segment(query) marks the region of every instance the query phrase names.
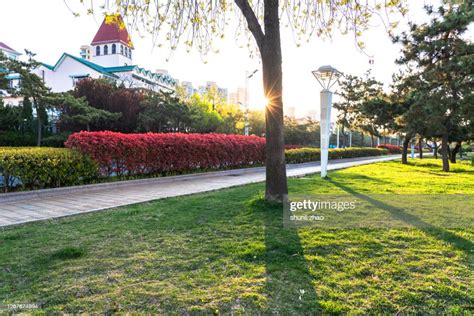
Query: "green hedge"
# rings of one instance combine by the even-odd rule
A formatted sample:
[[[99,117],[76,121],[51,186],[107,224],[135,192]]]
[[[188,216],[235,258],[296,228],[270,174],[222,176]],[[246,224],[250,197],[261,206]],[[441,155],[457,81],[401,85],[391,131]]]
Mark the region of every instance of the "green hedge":
[[[4,180],[0,182],[0,186],[4,192],[15,190],[23,190],[49,188],[84,184],[91,183],[97,180],[99,172],[97,163],[87,156],[80,153],[74,150],[62,148],[34,147],[0,147],[0,177]],[[350,148],[346,149],[329,149],[329,159],[335,159],[361,157],[383,155],[387,154],[387,150],[383,149],[369,148]],[[300,163],[320,160],[320,149],[316,148],[299,148],[286,150],[286,158],[288,163]]]
[[[387,155],[388,153],[387,149],[371,148],[346,148],[344,149],[329,149],[329,159],[339,159],[348,158],[363,157],[374,156]],[[297,149],[290,149],[285,151],[286,159],[286,163],[300,163],[316,161],[320,160],[320,148],[299,148]]]
[[[35,146],[36,144],[36,135],[35,135],[31,133],[24,133],[13,131],[0,131],[0,147],[5,146]]]
[[[62,148],[46,148],[42,147],[38,148],[22,147],[0,147],[0,175],[3,179],[3,191],[7,192],[13,189],[31,189],[50,188],[64,186],[77,185],[91,182],[98,176],[98,165],[90,158],[76,151]]]
[[[64,147],[64,144],[68,138],[70,134],[70,133],[65,132],[67,133],[61,133],[53,134],[42,139],[42,141],[41,145],[44,147],[55,147],[59,148]]]

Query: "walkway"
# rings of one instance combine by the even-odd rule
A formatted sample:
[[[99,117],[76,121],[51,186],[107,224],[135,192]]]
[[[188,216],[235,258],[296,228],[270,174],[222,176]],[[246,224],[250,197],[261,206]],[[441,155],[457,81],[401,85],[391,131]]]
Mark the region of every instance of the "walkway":
[[[3,194],[0,195],[0,227],[85,213],[164,198],[193,194],[264,181],[266,176],[264,167],[242,169],[221,171],[197,174],[108,183],[44,190]],[[332,170],[396,159],[401,155],[390,155],[391,156],[343,159],[330,161],[328,169]],[[288,177],[297,177],[320,172],[319,162],[288,165],[287,172]]]

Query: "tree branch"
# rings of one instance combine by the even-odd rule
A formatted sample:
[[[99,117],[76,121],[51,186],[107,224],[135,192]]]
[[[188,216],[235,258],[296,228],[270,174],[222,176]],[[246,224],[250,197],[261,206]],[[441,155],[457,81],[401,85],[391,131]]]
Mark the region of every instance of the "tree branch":
[[[247,0],[235,0],[236,5],[238,6],[246,20],[248,25],[248,27],[254,37],[259,48],[260,52],[262,52],[265,36],[260,25],[258,20],[253,10],[249,4]]]

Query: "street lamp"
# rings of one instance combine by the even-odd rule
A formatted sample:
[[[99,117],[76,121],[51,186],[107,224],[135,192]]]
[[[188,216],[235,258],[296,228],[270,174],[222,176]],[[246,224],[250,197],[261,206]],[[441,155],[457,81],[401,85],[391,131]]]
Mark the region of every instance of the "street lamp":
[[[330,132],[331,109],[332,103],[332,93],[330,90],[337,82],[342,73],[331,66],[328,65],[320,67],[312,73],[323,88],[320,94],[320,137],[321,159],[321,177],[324,178],[327,176],[328,152]]]
[[[244,132],[245,136],[249,136],[249,91],[249,79],[250,79],[257,73],[258,69],[253,70],[252,72],[246,71],[245,91],[245,103],[244,122]]]

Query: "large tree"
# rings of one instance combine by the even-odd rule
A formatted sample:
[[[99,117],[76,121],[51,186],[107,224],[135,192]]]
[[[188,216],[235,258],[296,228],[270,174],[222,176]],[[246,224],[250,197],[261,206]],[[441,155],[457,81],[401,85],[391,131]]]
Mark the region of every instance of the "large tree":
[[[34,108],[36,112],[37,128],[37,146],[41,146],[43,128],[46,124],[48,119],[47,110],[50,106],[44,99],[50,94],[50,90],[41,78],[31,71],[35,69],[41,64],[30,57],[29,61],[25,62],[8,58],[4,55],[0,53],[0,68],[5,72],[18,74],[22,83],[17,87],[9,88],[11,94],[18,96],[22,96],[26,99],[31,99]]]
[[[60,112],[59,124],[61,127],[70,126],[68,127],[75,126],[79,130],[83,130],[84,128],[89,131],[92,124],[97,124],[105,122],[114,121],[121,117],[121,113],[114,113],[92,107],[88,103],[85,97],[77,98],[69,93],[61,93],[57,94],[53,94],[45,99],[45,101]]]
[[[303,0],[263,0],[259,1],[237,0],[232,1],[218,0],[166,0],[160,1],[138,0],[133,1],[123,0],[102,0],[101,7],[115,10],[119,14],[126,17],[129,23],[154,35],[157,43],[162,39],[169,42],[170,49],[176,49],[179,43],[183,42],[188,48],[194,47],[204,54],[213,49],[213,39],[224,37],[226,27],[229,23],[228,12],[233,10],[238,12],[240,34],[252,36],[254,40],[252,47],[256,47],[262,62],[262,69],[264,93],[268,101],[266,109],[266,187],[265,196],[267,200],[282,201],[287,193],[287,185],[284,147],[282,67],[282,56],[280,26],[282,22],[292,28],[298,41],[324,35],[331,35],[334,29],[339,28],[343,33],[354,32],[355,36],[360,36],[367,27],[372,16],[376,14],[381,16],[399,9],[404,13],[403,0],[377,1],[354,0],[350,1],[332,0],[323,1]]]
[[[105,79],[85,79],[78,82],[72,94],[78,98],[84,97],[90,106],[99,109],[114,113],[120,113],[121,115],[118,119],[114,120],[100,121],[100,123],[91,123],[89,127],[93,130],[110,130],[128,133],[136,131],[138,127],[139,115],[144,109],[142,102],[144,99],[144,93],[141,89],[127,88],[120,86],[116,86],[115,83]]]
[[[372,148],[375,146],[374,137],[380,137],[387,124],[387,115],[384,111],[388,110],[389,106],[386,101],[386,97],[383,92],[383,85],[374,78],[370,76],[370,72],[367,72],[363,78],[353,77],[351,80],[342,82],[341,92],[344,98],[350,105],[350,122],[352,127],[362,132],[370,135]],[[340,108],[344,105],[338,105]]]
[[[403,85],[411,91],[410,96],[411,103],[407,112],[406,118],[408,126],[423,127],[422,133],[432,136],[440,137],[442,142],[443,171],[449,171],[449,147],[450,135],[459,134],[460,126],[465,130],[470,130],[474,120],[472,116],[474,81],[474,44],[464,37],[468,27],[474,20],[474,14],[471,1],[459,5],[447,4],[435,10],[431,7],[425,7],[432,18],[431,22],[420,25],[410,24],[410,31],[396,37],[395,41],[403,44],[402,56],[397,62],[406,65],[409,71],[404,79]]]
[[[139,116],[139,127],[148,132],[186,132],[190,131],[191,111],[188,105],[182,101],[172,92],[166,92],[151,92],[147,94],[143,102],[145,109]]]
[[[346,147],[346,137],[345,130],[348,129],[355,128],[354,123],[355,116],[357,107],[362,100],[363,93],[362,92],[362,81],[359,77],[347,74],[339,81],[339,88],[337,94],[340,98],[340,101],[333,104],[333,106],[337,111],[337,124],[341,126],[342,140],[342,147]]]

